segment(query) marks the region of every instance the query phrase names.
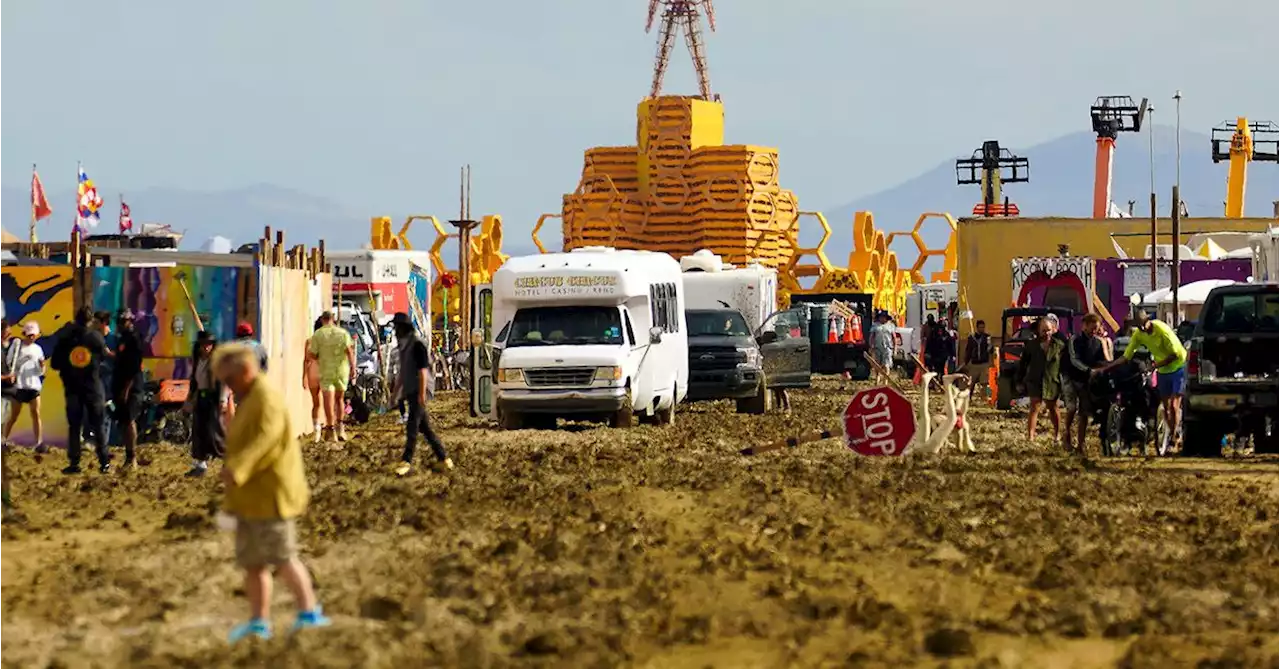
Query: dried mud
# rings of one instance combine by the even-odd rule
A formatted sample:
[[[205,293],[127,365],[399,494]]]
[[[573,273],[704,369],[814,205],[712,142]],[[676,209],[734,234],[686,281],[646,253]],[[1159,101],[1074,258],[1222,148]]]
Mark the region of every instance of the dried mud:
[[[314,502],[299,527],[303,551],[335,627],[288,637],[292,606],[281,588],[275,595],[276,639],[228,647],[224,635],[245,611],[229,537],[214,526],[219,490],[216,478],[186,479],[183,453],[153,446],[148,467],[129,474],[60,476],[61,454],[40,457],[25,451],[8,455],[17,512],[3,523],[3,667],[195,667],[622,666],[663,668],[825,666],[1077,667],[1277,666],[1277,468],[1275,459],[1105,461],[1066,457],[1046,443],[1027,444],[1018,417],[981,410],[973,416],[980,453],[899,460],[858,458],[833,440],[750,458],[736,454],[744,446],[834,424],[850,392],[825,379],[813,391],[794,394],[792,416],[736,416],[726,403],[681,406],[675,425],[619,431],[577,425],[556,431],[498,432],[467,416],[460,395],[439,401],[437,420],[459,466],[453,473],[390,474],[400,446],[395,421],[381,419],[341,450],[306,446]]]

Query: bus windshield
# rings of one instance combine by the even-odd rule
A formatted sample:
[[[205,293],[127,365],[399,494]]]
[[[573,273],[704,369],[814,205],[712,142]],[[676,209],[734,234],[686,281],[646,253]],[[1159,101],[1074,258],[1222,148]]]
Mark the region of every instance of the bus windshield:
[[[507,347],[554,345],[620,345],[624,343],[620,313],[617,306],[558,306],[525,308],[517,311],[511,324]]]

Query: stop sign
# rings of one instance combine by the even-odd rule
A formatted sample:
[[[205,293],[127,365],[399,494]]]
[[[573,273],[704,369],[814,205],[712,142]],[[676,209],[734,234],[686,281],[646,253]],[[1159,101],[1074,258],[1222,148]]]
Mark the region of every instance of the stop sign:
[[[857,454],[869,456],[894,456],[901,455],[915,435],[916,427],[913,406],[900,392],[888,387],[878,387],[857,391],[844,411],[845,444]]]

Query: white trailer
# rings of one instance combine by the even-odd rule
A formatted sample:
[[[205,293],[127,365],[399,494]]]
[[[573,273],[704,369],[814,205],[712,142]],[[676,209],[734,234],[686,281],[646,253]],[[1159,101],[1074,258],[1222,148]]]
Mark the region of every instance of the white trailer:
[[[909,329],[909,333],[902,333],[903,328],[899,328],[899,333],[903,335],[904,344],[913,355],[919,353],[921,349],[920,335],[923,323],[927,321],[927,316],[931,314],[938,318],[945,313],[950,303],[958,301],[958,287],[956,281],[919,284],[914,287],[914,292],[907,295],[906,303],[905,328]]]
[[[751,332],[757,332],[768,317],[777,310],[777,271],[755,263],[740,267],[724,263],[720,257],[708,250],[700,250],[692,255],[681,258],[680,263],[685,291],[686,306],[690,309],[735,309],[742,314]]]
[[[635,414],[657,423],[672,423],[676,405],[686,397],[688,380],[688,349],[684,316],[685,300],[679,264],[667,254],[587,246],[570,252],[511,258],[494,274],[493,283],[474,287],[473,300],[472,413],[496,419],[504,428],[554,427],[557,417],[607,420],[614,427],[629,427]]]

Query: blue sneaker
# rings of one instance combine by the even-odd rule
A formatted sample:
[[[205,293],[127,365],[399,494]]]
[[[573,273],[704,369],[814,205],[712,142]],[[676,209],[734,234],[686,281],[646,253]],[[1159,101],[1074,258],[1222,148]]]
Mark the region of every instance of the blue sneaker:
[[[326,627],[331,625],[333,621],[324,615],[321,605],[316,605],[312,610],[299,612],[292,628],[293,633],[303,629],[317,627]]]
[[[262,640],[270,639],[272,635],[270,625],[266,620],[259,618],[253,618],[247,622],[233,628],[229,635],[229,643],[234,644],[249,636],[254,636]]]

